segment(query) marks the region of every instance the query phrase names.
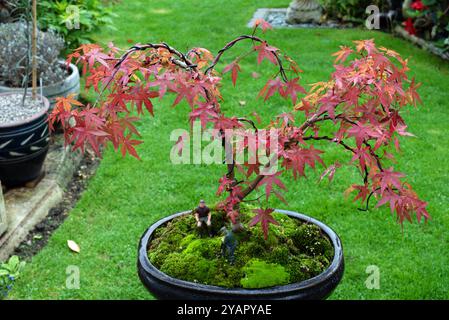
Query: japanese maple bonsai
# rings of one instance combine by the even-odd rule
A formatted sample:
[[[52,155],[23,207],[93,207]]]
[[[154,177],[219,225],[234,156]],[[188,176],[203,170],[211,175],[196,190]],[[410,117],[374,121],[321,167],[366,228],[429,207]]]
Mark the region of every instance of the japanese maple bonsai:
[[[263,148],[269,161],[261,162],[257,156],[239,163],[235,160],[240,154],[252,152],[249,140],[238,148],[231,148],[231,161],[227,161],[227,172],[219,179],[218,196],[227,191],[227,196],[217,209],[224,211],[236,230],[242,226],[239,220],[242,205],[255,190],[263,193],[267,200],[274,195],[285,202],[280,192],[286,188],[279,178],[290,170],[294,179],[305,177],[306,166],[315,169],[318,163],[325,168],[322,178],[326,176],[331,180],[344,159],[326,166],[321,156],[324,152],[314,147],[317,141],[325,141],[344,149],[350,154],[348,163],[357,167],[361,174],[362,183],[350,186],[348,190],[357,192],[355,199],[364,202],[367,208],[371,198],[377,199],[377,206],[388,204],[400,224],[416,215],[418,221],[429,218],[425,202],[420,200],[409,184],[403,181],[404,175],[385,165],[393,158],[388,147],[393,146],[399,150],[399,136],[409,136],[405,122],[400,113],[406,106],[416,106],[420,101],[415,80],[408,77],[407,60],[402,59],[398,53],[383,47],[377,48],[373,40],[355,41],[355,49],[343,46],[335,55],[335,69],[330,80],[314,84],[308,92],[299,83],[301,70],[291,58],[254,34],[259,26],[264,31],[271,26],[259,19],[252,34],[237,37],[221,49],[215,57],[205,48],[193,48],[185,54],[165,43],[138,44],[123,52],[112,44],[106,50],[95,44],[83,45],[67,58],[69,63],[73,60],[82,65],[87,88],[93,88],[100,96],[93,105],[84,105],[71,98],[60,98],[49,118],[51,127],[58,121],[63,124],[66,141],[73,144],[73,148],[83,150],[87,143],[100,155],[100,147],[110,142],[115,149],[138,158],[135,146],[142,142],[133,137],[140,135],[133,124],[139,118],[134,115],[154,114],[153,103],[156,98],[163,99],[170,93],[175,93],[174,107],[185,100],[190,108],[189,118],[191,122],[199,120],[203,128],[215,128],[219,134],[214,138],[223,139],[223,148],[230,147],[224,133],[228,130],[261,130],[259,121],[236,115],[226,115],[222,108],[223,101],[219,90],[223,79],[216,69],[224,54],[240,42],[251,43],[250,51],[241,55],[223,69],[223,74],[230,72],[234,86],[241,71],[239,62],[251,52],[256,52],[259,65],[266,60],[277,68],[276,75],[266,83],[258,95],[266,102],[274,95],[279,95],[292,103],[291,112],[283,113],[272,119],[267,128],[276,134],[277,140],[256,138],[256,152]],[[141,241],[140,254],[145,259],[141,278],[161,297],[202,297],[229,298],[250,297],[269,298],[292,297],[296,298],[325,297],[340,282],[343,265],[342,255],[333,259],[337,264],[325,283],[310,279],[305,285],[295,284],[269,289],[243,291],[221,290],[217,287],[178,281],[159,272],[148,262],[147,249],[156,229],[186,213],[165,218],[148,229]],[[266,238],[271,225],[278,224],[272,209],[263,206],[254,210],[255,215],[247,225],[260,225]],[[317,224],[332,242],[336,256],[342,254],[338,237],[322,223],[304,216],[291,214],[295,218]],[[315,295],[306,295],[303,288],[312,286],[310,281],[314,282]],[[184,138],[180,137],[176,145],[182,153]],[[269,171],[277,160],[282,170]],[[274,145],[276,152],[265,151]]]

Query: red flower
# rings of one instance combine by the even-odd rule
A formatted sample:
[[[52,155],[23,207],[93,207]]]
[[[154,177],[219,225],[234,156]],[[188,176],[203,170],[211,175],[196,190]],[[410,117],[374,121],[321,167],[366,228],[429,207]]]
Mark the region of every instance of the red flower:
[[[411,4],[411,8],[415,10],[422,11],[428,8],[428,7],[423,4],[421,0],[418,0],[416,1]]]
[[[417,33],[417,32],[414,26],[413,20],[412,18],[408,18],[405,22],[405,29],[408,33],[412,35],[416,35]]]

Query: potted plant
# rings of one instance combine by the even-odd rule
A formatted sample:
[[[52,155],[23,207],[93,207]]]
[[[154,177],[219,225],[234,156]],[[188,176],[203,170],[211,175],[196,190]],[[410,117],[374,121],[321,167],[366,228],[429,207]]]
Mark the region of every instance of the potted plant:
[[[0,179],[5,186],[10,187],[20,186],[30,181],[39,179],[42,175],[42,167],[48,150],[49,140],[49,130],[47,121],[49,106],[49,101],[44,96],[37,94],[38,62],[39,58],[37,54],[38,49],[37,10],[37,3],[33,0],[32,13],[32,23],[0,24],[0,79],[21,83],[26,89],[15,90],[7,89],[5,93],[0,90]],[[48,47],[45,51],[52,52],[52,46],[47,40]],[[32,89],[28,91],[27,85],[31,78]],[[22,43],[16,39],[23,39]]]
[[[0,179],[3,185],[10,187],[17,187],[41,177],[43,164],[46,157],[49,145],[48,115],[49,107],[49,101],[44,97],[37,94],[34,100],[31,94],[24,96],[18,93],[0,93]]]
[[[52,31],[42,32],[38,30],[36,51],[37,57],[37,62],[36,66],[38,83],[41,87],[41,94],[50,100],[50,109],[54,107],[56,97],[65,96],[72,94],[78,95],[80,88],[80,82],[78,69],[72,64],[66,66],[64,61],[60,60],[60,53],[64,46],[64,42],[62,38]],[[20,93],[24,92],[24,87],[31,87],[31,79],[28,56],[30,52],[29,38],[31,27],[28,22],[19,22],[0,24],[0,93],[11,92]]]
[[[416,215],[418,221],[429,218],[426,205],[403,180],[404,175],[392,168],[392,146],[399,148],[398,137],[410,135],[401,113],[405,107],[419,103],[418,85],[408,77],[407,61],[394,51],[382,47],[378,49],[373,40],[356,41],[355,49],[343,46],[336,54],[336,69],[328,81],[317,83],[307,92],[299,83],[301,70],[291,58],[254,34],[239,36],[224,46],[215,57],[205,48],[193,48],[185,54],[165,43],[138,44],[123,52],[112,44],[106,50],[95,44],[84,45],[68,57],[69,62],[73,60],[82,65],[87,75],[87,86],[98,92],[100,98],[93,104],[84,105],[74,99],[60,98],[49,118],[50,127],[61,122],[67,143],[74,143],[73,148],[83,150],[87,143],[100,155],[100,147],[110,142],[115,149],[138,158],[135,147],[141,143],[133,137],[139,134],[133,123],[138,119],[135,114],[154,113],[154,101],[175,93],[174,107],[184,100],[190,106],[189,121],[208,131],[216,147],[225,149],[226,172],[219,180],[217,196],[226,195],[211,209],[202,201],[198,208],[167,217],[150,226],[141,238],[138,254],[138,270],[141,281],[158,298],[209,299],[319,299],[327,297],[338,284],[343,274],[343,253],[339,237],[322,222],[298,213],[270,208],[269,199],[276,197],[285,202],[281,191],[286,191],[280,176],[293,179],[305,177],[306,168],[326,167],[322,176],[332,178],[345,159],[326,165],[322,157],[323,151],[315,147],[320,143],[331,144],[348,152],[347,163],[359,169],[362,183],[350,186],[349,190],[357,193],[356,198],[368,205],[370,200],[377,200],[377,206],[388,204],[400,223]],[[277,94],[290,102],[290,110],[273,118],[264,131],[259,121],[238,115],[226,115],[220,90],[223,78],[230,74],[234,85],[241,71],[240,61],[255,52],[259,63],[267,62],[275,66],[276,75],[266,83],[258,95],[265,102]],[[242,42],[250,42],[250,51],[239,56],[223,69],[224,77],[216,70],[225,54]],[[183,156],[189,147],[188,133],[184,132],[178,138],[171,156]],[[265,30],[271,26],[259,19],[255,25]]]

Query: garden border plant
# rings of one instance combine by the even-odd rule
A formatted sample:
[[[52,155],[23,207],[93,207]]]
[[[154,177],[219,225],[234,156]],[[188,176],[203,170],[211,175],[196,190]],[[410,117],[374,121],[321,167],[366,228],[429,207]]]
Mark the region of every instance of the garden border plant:
[[[12,187],[20,186],[31,181],[37,181],[43,176],[42,167],[48,150],[49,138],[48,116],[49,102],[43,95],[38,95],[37,89],[38,85],[38,39],[51,45],[46,55],[41,49],[42,55],[46,57],[44,65],[55,58],[53,54],[61,43],[55,35],[49,34],[38,36],[37,23],[37,0],[31,0],[28,4],[22,18],[26,23],[0,25],[2,32],[0,60],[1,65],[0,73],[3,77],[2,81],[9,80],[13,85],[18,78],[18,85],[22,84],[25,88],[17,90],[0,86],[0,92],[2,111],[7,116],[0,119],[0,178],[5,186]],[[28,94],[28,83],[31,75],[31,95]],[[31,23],[27,20],[31,17]],[[17,97],[22,97],[18,101]]]
[[[138,44],[123,52],[112,44],[106,50],[95,44],[83,45],[68,57],[68,62],[73,60],[82,65],[87,88],[93,88],[100,96],[93,105],[85,105],[71,98],[59,98],[55,108],[49,118],[51,128],[58,122],[62,123],[66,142],[74,143],[73,148],[83,150],[86,142],[99,154],[99,147],[111,143],[115,149],[138,158],[135,146],[141,144],[134,137],[140,135],[133,123],[147,110],[153,116],[153,103],[157,97],[161,99],[170,91],[176,94],[173,107],[185,99],[193,111],[188,115],[191,122],[199,120],[204,128],[212,127],[220,133],[215,137],[225,148],[229,143],[223,133],[227,130],[261,130],[258,119],[225,115],[221,107],[222,98],[220,92],[221,79],[215,69],[224,54],[240,42],[251,41],[252,48],[223,69],[223,73],[230,72],[234,86],[241,71],[239,62],[252,52],[258,52],[257,60],[259,64],[266,60],[278,67],[275,76],[267,82],[258,95],[265,101],[277,94],[293,103],[292,112],[281,113],[266,128],[276,132],[277,139],[262,139],[256,136],[249,137],[241,148],[233,148],[226,174],[220,178],[217,196],[227,191],[228,195],[218,206],[232,222],[235,230],[239,229],[239,209],[241,204],[248,201],[248,196],[257,190],[263,192],[267,201],[273,195],[286,202],[280,191],[286,189],[279,177],[289,170],[295,179],[305,176],[306,165],[315,169],[318,163],[326,167],[323,176],[332,179],[336,170],[343,165],[340,161],[326,166],[320,155],[324,152],[314,147],[319,140],[343,147],[352,155],[348,163],[357,167],[362,177],[362,184],[350,186],[348,190],[357,192],[355,199],[364,202],[367,210],[371,199],[378,198],[377,206],[388,204],[401,224],[406,220],[412,222],[414,212],[418,221],[428,220],[427,203],[419,199],[409,184],[403,181],[404,174],[394,171],[391,163],[394,158],[390,149],[399,149],[398,136],[409,136],[405,122],[399,112],[409,105],[415,106],[421,101],[417,92],[418,84],[407,76],[407,62],[392,50],[376,47],[373,40],[355,41],[355,49],[342,46],[336,57],[335,71],[329,81],[317,83],[307,92],[299,83],[301,70],[293,60],[254,34],[259,26],[264,31],[270,27],[264,20],[257,20],[253,34],[238,37],[221,49],[215,57],[206,49],[194,48],[185,54],[165,43]],[[260,224],[266,238],[270,225],[279,223],[272,216],[273,209],[261,205],[249,225]],[[262,162],[257,155],[258,150],[269,150],[274,143],[277,153],[264,155],[280,162],[283,170],[268,175],[264,169],[271,168],[272,161]],[[233,161],[243,153],[250,155],[249,160],[239,163]],[[180,137],[176,145],[181,154],[183,150],[184,138]],[[305,94],[300,100],[297,94]]]

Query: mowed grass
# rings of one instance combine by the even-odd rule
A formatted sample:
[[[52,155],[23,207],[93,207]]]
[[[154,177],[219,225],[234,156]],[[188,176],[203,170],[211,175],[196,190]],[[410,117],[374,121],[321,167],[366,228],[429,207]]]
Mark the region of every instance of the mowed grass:
[[[295,182],[289,176],[283,179],[289,190],[286,194],[290,209],[308,214],[328,224],[340,235],[344,247],[346,266],[344,277],[331,299],[449,299],[449,247],[448,182],[449,68],[447,64],[408,43],[387,34],[362,30],[286,30],[269,31],[266,36],[269,42],[295,58],[304,71],[302,83],[306,84],[328,79],[333,69],[333,53],[342,45],[350,45],[353,40],[375,38],[377,44],[396,50],[409,59],[412,72],[423,85],[420,91],[424,104],[419,110],[411,109],[403,114],[416,138],[401,139],[403,150],[398,157],[396,169],[404,172],[420,196],[428,201],[432,220],[425,224],[405,224],[402,230],[387,208],[372,209],[367,212],[357,211],[359,205],[342,196],[346,188],[360,180],[358,173],[347,166],[337,171],[333,184],[317,183],[322,167],[315,173],[310,171],[307,178]],[[144,230],[155,221],[172,213],[192,208],[200,198],[214,204],[217,181],[225,169],[220,165],[172,165],[169,156],[173,143],[170,139],[171,130],[188,127],[187,118],[188,107],[184,104],[172,109],[170,100],[158,104],[155,119],[144,119],[139,126],[145,142],[138,148],[142,161],[121,157],[108,148],[95,177],[66,221],[54,234],[47,245],[27,266],[11,295],[13,299],[152,299],[139,281],[136,271],[137,245]],[[164,41],[184,51],[192,47],[206,47],[215,53],[236,35],[251,33],[246,24],[256,9],[262,7],[287,7],[289,0],[229,1],[207,0],[171,1],[125,0],[116,6],[115,32],[105,32],[94,35],[97,41],[104,44],[112,40],[125,48],[132,42]],[[235,90],[230,83],[222,90],[225,100],[223,107],[227,112],[242,116],[249,115],[254,108],[264,117],[291,110],[291,106],[280,100],[273,99],[265,107],[255,96],[274,70],[267,62],[258,67],[253,58],[242,63],[243,72]],[[380,290],[371,290],[365,286],[367,266],[376,265],[380,272]],[[80,290],[66,289],[67,266],[78,266],[80,271]],[[318,147],[327,151],[325,158],[328,163],[338,158],[349,160],[351,155],[322,143]],[[81,254],[71,253],[66,244],[67,239],[75,240],[81,247]],[[251,71],[258,71],[262,77],[256,80],[251,77]],[[285,208],[284,204],[274,201],[271,206]],[[243,51],[250,47],[250,43],[238,45]],[[238,105],[241,100],[247,101],[244,107]],[[232,61],[232,53],[224,62]]]

